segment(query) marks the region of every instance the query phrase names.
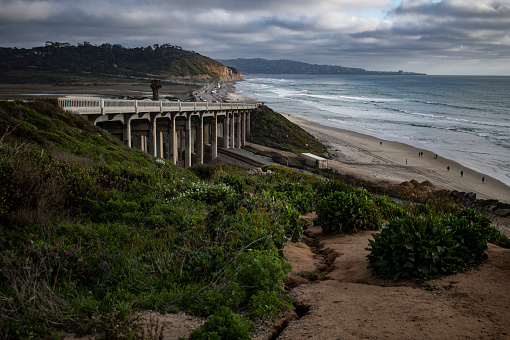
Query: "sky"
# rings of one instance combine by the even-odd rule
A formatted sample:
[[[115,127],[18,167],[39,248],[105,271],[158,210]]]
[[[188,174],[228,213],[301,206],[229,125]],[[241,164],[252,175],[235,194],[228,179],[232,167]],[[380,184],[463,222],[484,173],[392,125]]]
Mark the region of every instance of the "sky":
[[[46,41],[67,42],[73,45],[87,41],[94,45],[106,43],[122,45],[126,47],[143,47],[167,43],[216,59],[257,58],[294,60],[316,64],[338,65],[380,71],[394,71],[401,70],[440,75],[510,75],[510,0],[142,0],[0,0],[0,47],[30,48],[45,45]]]

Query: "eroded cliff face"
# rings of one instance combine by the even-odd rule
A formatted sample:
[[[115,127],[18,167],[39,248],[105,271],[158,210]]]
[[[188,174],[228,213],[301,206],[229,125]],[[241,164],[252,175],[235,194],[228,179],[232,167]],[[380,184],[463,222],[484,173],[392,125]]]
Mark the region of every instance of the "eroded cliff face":
[[[236,69],[231,67],[227,67],[222,64],[217,63],[219,64],[217,65],[208,65],[207,67],[209,71],[218,75],[220,81],[233,81],[244,80],[244,79],[240,72]]]

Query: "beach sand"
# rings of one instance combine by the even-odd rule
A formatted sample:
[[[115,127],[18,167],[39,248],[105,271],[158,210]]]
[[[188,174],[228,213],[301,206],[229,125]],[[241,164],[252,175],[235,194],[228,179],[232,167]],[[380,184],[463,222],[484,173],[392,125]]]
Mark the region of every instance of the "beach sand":
[[[390,141],[351,131],[324,125],[297,117],[287,113],[280,113],[288,119],[298,125],[318,139],[327,146],[331,158],[328,162],[329,166],[340,173],[356,177],[363,181],[383,184],[399,184],[405,181],[415,180],[419,182],[429,181],[437,187],[462,192],[471,192],[476,193],[476,199],[495,199],[505,203],[510,203],[510,187],[499,181],[489,176],[470,169],[443,157],[435,158],[433,152],[424,150],[402,143]],[[253,102],[253,99],[237,93],[228,91],[227,101],[238,101]],[[419,156],[419,152],[423,152],[423,157]]]
[[[356,176],[363,180],[379,183],[397,184],[407,181],[415,180],[419,182],[428,181],[440,188],[462,192],[475,192],[478,199],[496,199],[502,202],[510,203],[510,188],[503,183],[487,175],[474,171],[446,158],[441,157],[435,158],[434,153],[402,143],[384,140],[370,136],[350,131],[323,125],[290,115],[284,114],[286,118],[295,123],[314,136],[327,146],[332,158],[329,162],[330,167],[337,170],[341,173]],[[419,156],[419,152],[423,152],[423,156]]]

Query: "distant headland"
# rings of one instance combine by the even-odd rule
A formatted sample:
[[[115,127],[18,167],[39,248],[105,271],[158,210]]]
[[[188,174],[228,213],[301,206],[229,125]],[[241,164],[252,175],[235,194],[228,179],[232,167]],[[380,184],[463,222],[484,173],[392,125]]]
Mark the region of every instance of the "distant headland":
[[[312,64],[296,61],[283,59],[277,60],[269,60],[261,58],[249,58],[251,59],[237,58],[239,59],[221,60],[217,60],[226,66],[235,68],[244,74],[304,74],[327,75],[427,75],[423,73],[408,72],[400,70],[398,71],[369,71],[362,68],[355,68],[331,65],[322,65]]]

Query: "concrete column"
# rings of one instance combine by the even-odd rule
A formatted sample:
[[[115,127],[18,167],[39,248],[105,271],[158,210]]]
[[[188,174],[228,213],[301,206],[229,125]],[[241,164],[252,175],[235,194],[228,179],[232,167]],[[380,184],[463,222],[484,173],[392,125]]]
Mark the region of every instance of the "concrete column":
[[[238,112],[237,123],[237,140],[236,147],[240,149],[242,145],[241,136],[241,123],[242,125],[241,118],[241,114],[242,113]]]
[[[251,135],[251,111],[248,111],[247,114],[247,126],[246,124],[247,132],[247,136],[250,137]]]
[[[123,128],[123,137],[124,145],[130,148],[132,147],[131,125],[132,116],[134,116],[131,114],[126,114],[124,115],[125,121]]]
[[[169,134],[169,143],[170,147],[169,152],[169,157],[173,164],[177,163],[177,144],[176,123],[176,114],[172,114],[171,117],[171,124]]]
[[[144,152],[145,152],[145,137],[144,135],[140,135],[140,150]]]
[[[149,132],[148,143],[148,147],[146,151],[150,151],[152,155],[152,156],[157,157],[157,137],[156,122],[156,118],[153,118],[149,125]]]
[[[217,137],[218,133],[217,132],[218,128],[217,123],[217,114],[215,111],[212,123],[212,134],[211,139],[212,137],[211,146],[211,159],[213,160],[217,158],[217,148],[218,144],[217,141]]]
[[[203,164],[204,158],[204,123],[203,112],[199,113],[199,119],[197,123],[197,155],[198,161],[197,159],[198,164]]]
[[[164,156],[163,137],[163,133],[161,130],[159,133],[159,157],[163,159],[165,158]]]
[[[191,130],[191,115],[190,113],[186,119],[185,128],[185,158],[184,160],[185,164],[185,168],[189,168],[192,164],[191,165],[192,146],[193,148],[191,137],[192,137]]]
[[[224,117],[223,124],[223,147],[225,148],[229,148],[229,117],[227,112]]]
[[[243,145],[244,146],[246,142],[246,112],[243,111],[242,114],[242,122],[241,126],[242,132],[241,145]]]
[[[235,143],[234,132],[235,122],[234,115],[233,111],[229,113],[229,122],[230,128],[229,147],[231,148],[235,148]]]

